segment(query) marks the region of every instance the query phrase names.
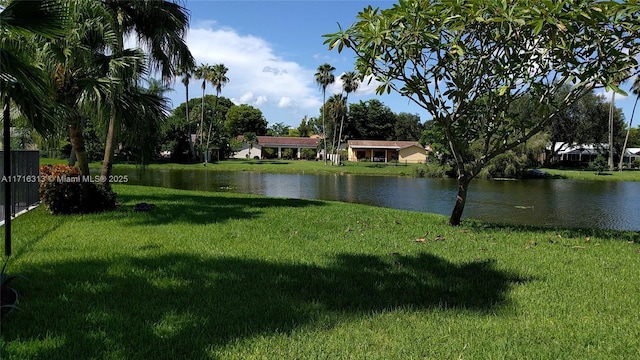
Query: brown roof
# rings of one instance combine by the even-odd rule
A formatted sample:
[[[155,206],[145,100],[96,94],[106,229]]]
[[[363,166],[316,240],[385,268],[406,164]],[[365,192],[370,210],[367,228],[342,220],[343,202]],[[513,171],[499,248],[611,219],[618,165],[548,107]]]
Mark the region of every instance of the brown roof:
[[[416,146],[421,148],[425,148],[416,141],[394,141],[372,140],[348,140],[348,147],[353,148],[370,148],[393,149],[398,149],[396,150],[407,148],[412,146]]]
[[[320,138],[296,137],[284,137],[262,136],[257,136],[258,144],[264,147],[273,147],[277,146],[284,147],[290,146],[291,147],[296,147],[300,146],[305,147],[317,147],[320,141]],[[238,136],[238,140],[242,141],[244,137],[242,136]]]

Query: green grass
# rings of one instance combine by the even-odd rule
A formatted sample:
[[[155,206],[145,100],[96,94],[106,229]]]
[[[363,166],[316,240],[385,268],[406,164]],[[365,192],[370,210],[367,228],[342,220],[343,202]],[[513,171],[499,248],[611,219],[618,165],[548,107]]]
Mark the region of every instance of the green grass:
[[[14,251],[8,270],[28,277],[14,283],[22,295],[20,306],[1,326],[0,359],[567,359],[630,359],[639,357],[640,309],[640,246],[635,232],[547,229],[465,222],[463,227],[450,228],[444,216],[334,202],[268,198],[241,194],[199,192],[119,185],[120,209],[109,213],[77,216],[51,216],[41,207],[14,220]],[[133,205],[143,201],[157,204],[157,209],[144,213],[133,212]]]
[[[415,177],[418,172],[425,172],[425,164],[380,163],[364,162],[345,162],[343,166],[324,165],[323,161],[283,160],[244,160],[234,159],[209,164],[204,167],[202,163],[192,164],[165,163],[148,165],[149,168],[170,169],[189,169],[201,171],[247,171],[272,173],[319,174],[341,174]],[[566,179],[608,181],[640,181],[640,171],[628,170],[621,172],[615,171],[597,175],[596,171],[578,170],[563,170],[544,168],[542,170],[557,178]],[[40,164],[55,164],[59,163],[66,164],[67,160],[47,158],[41,158]],[[133,168],[138,165],[118,163],[114,165],[115,169]],[[91,169],[100,169],[102,164],[98,161],[90,164]]]
[[[596,171],[590,170],[567,170],[549,169],[545,168],[540,170],[542,170],[550,174],[555,177],[567,179],[582,180],[609,181],[640,181],[640,171],[636,170],[614,171],[608,172],[598,175]]]
[[[158,168],[165,169],[185,169],[203,171],[248,171],[273,173],[340,174],[378,175],[395,176],[414,176],[417,168],[424,168],[425,164],[384,163],[362,162],[345,162],[343,166],[332,166],[329,162],[326,166],[323,161],[287,160],[246,160],[235,159],[211,163],[204,167],[202,163],[192,164],[163,163],[147,165],[152,169]],[[66,163],[68,161],[41,157],[40,164],[47,164]],[[133,168],[138,165],[118,163],[113,168]],[[102,164],[98,162],[92,162],[89,167],[93,169],[100,169]]]

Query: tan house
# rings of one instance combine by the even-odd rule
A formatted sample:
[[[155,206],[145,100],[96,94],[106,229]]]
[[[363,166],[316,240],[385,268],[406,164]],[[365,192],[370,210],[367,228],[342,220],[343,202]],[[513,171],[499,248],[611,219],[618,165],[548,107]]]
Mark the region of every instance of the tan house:
[[[389,162],[396,161],[406,163],[425,163],[427,158],[427,150],[416,141],[392,141],[370,140],[349,140],[347,146],[348,156],[348,160],[354,162],[365,160],[375,162]]]

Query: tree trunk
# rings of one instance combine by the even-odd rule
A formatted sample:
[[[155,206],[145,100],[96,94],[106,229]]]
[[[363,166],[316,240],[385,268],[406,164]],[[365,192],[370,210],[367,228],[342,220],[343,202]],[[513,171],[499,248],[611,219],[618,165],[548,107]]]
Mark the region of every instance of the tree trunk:
[[[107,135],[105,145],[105,149],[103,161],[103,165],[101,171],[100,182],[105,189],[110,190],[109,178],[112,172],[113,160],[120,124],[120,117],[116,110],[117,96],[122,96],[120,85],[116,85],[114,90],[112,88],[110,116]],[[117,58],[122,55],[124,46],[123,35],[120,28],[119,20],[115,20],[114,32],[116,36],[116,43],[113,52],[114,57]]]
[[[458,190],[455,203],[449,222],[450,226],[459,226],[461,223],[461,219],[464,209],[466,202],[468,188],[470,182],[472,178],[469,174],[461,173],[458,177]]]
[[[197,132],[196,139],[196,141],[199,141],[199,146],[200,151],[202,151],[203,145],[203,139],[204,129],[203,131],[204,123],[204,109],[205,89],[205,85],[203,81],[202,91],[201,106],[201,120],[199,128]]]
[[[68,124],[70,141],[72,146],[72,150],[76,156],[77,165],[79,169],[81,175],[89,175],[89,168],[87,155],[85,146],[85,142],[83,137],[80,117],[76,115]]]
[[[103,161],[103,165],[101,171],[100,181],[103,186],[108,189],[110,188],[109,179],[112,173],[113,159],[115,150],[116,142],[116,129],[120,126],[118,117],[114,109],[113,109],[110,117],[106,142],[105,147],[105,152]]]
[[[626,150],[627,146],[633,119],[638,101],[640,99],[640,95],[636,97],[630,118],[629,123],[629,125],[626,134],[624,143],[622,149],[622,154],[619,163],[619,171],[622,171],[624,159],[624,154]]]
[[[324,165],[327,165],[327,157],[326,136],[326,128],[325,124],[326,106],[326,87],[327,86],[323,87],[323,103],[322,124],[322,133],[324,148],[323,155],[324,161]]]
[[[212,125],[215,120],[215,119],[217,104],[219,96],[219,92],[217,92],[215,101],[214,102],[213,113],[209,128],[206,145],[205,166],[206,166],[208,159],[209,155],[209,151],[210,139],[212,129]]]
[[[340,160],[340,147],[341,143],[343,126],[345,117],[348,112],[348,96],[349,94],[348,91],[344,101],[345,103],[345,108],[341,118],[340,128],[339,132],[336,152],[336,156],[338,160],[337,164],[340,165],[341,161]]]
[[[186,111],[187,127],[188,140],[190,151],[190,158],[192,161],[195,157],[195,154],[193,140],[191,134],[191,130],[189,112],[189,105],[188,103],[189,99],[188,86],[185,86],[186,95],[185,110]]]
[[[608,139],[609,145],[609,153],[608,160],[609,170],[613,172],[615,166],[614,161],[613,145],[614,133],[614,118],[613,113],[614,111],[615,93],[614,91],[612,94],[609,112],[609,135]]]

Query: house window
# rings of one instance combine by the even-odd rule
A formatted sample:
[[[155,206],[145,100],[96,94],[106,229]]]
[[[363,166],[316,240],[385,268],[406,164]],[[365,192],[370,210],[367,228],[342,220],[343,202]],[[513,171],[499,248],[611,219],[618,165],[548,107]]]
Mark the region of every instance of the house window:
[[[356,157],[358,160],[366,158],[366,152],[364,151],[357,151],[356,153]]]

